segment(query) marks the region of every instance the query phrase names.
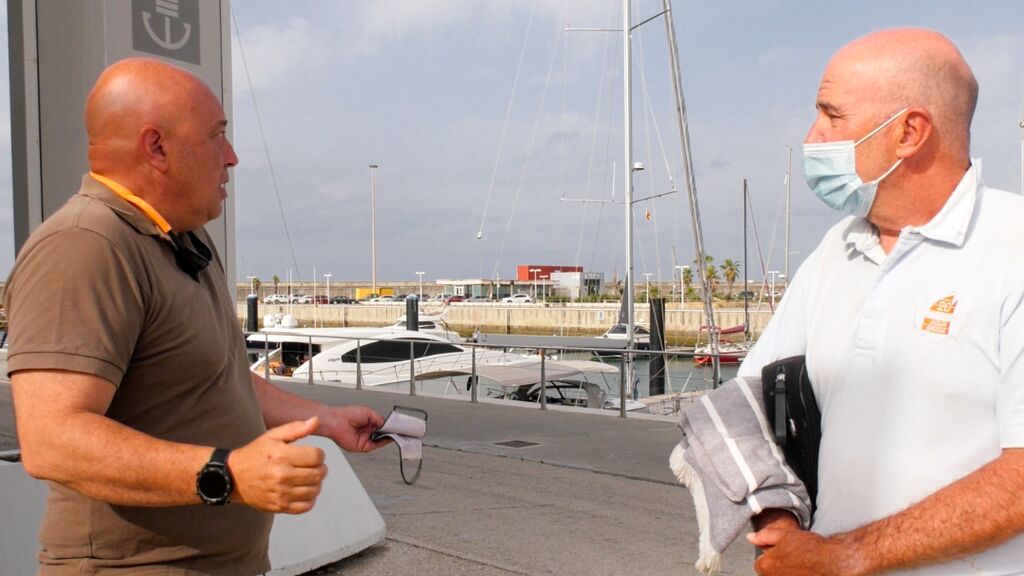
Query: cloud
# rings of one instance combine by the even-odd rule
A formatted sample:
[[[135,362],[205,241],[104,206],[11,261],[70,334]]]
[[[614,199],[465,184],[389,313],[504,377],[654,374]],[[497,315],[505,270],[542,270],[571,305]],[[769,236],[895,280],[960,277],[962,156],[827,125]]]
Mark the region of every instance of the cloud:
[[[281,27],[259,26],[241,30],[241,45],[237,36],[232,35],[232,49],[235,55],[233,70],[233,82],[236,90],[247,91],[250,85],[245,75],[247,66],[252,88],[257,90],[269,87],[287,84],[294,81],[294,74],[316,70],[324,65],[329,51],[329,42],[322,27],[316,27],[308,19],[296,17],[288,19]]]

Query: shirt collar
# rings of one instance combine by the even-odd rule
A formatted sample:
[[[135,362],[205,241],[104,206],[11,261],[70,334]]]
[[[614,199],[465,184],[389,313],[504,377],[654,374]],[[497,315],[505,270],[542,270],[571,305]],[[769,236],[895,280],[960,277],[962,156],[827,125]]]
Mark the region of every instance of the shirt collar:
[[[112,179],[91,172],[84,176],[80,194],[97,200],[108,206],[124,220],[140,233],[150,235],[165,236],[170,233],[171,227],[159,213],[143,199],[133,194],[129,190]]]
[[[982,186],[980,159],[972,159],[970,167],[938,213],[928,222],[918,227],[907,227],[910,231],[918,233],[928,239],[951,244],[958,247],[962,246],[966,238],[967,232],[975,210],[978,189]],[[867,253],[879,245],[878,233],[874,226],[863,217],[853,218],[847,228],[845,236],[847,244],[861,253]]]

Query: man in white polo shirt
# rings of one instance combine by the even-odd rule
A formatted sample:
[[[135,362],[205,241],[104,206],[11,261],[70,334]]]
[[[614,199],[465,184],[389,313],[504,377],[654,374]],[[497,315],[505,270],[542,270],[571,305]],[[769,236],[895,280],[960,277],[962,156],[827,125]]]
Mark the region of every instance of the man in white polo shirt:
[[[1015,256],[1024,245],[1024,197],[983,186],[980,161],[969,157],[970,125],[977,99],[977,82],[956,47],[941,34],[921,29],[895,29],[870,34],[843,47],[826,66],[817,97],[818,114],[805,140],[805,171],[810,188],[827,204],[849,215],[832,228],[796,275],[773,320],[741,368],[741,375],[759,375],[762,366],[777,359],[804,353],[822,415],[818,507],[810,532],[799,530],[791,516],[771,510],[755,521],[760,530],[747,538],[765,551],[755,564],[758,574],[873,574],[907,570],[917,574],[1024,574],[1024,287],[1024,263]]]

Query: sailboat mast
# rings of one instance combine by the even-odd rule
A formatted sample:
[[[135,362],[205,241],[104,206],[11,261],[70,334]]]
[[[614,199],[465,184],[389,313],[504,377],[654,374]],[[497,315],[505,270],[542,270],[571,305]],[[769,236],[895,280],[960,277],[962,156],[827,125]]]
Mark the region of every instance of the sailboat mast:
[[[634,384],[632,351],[634,347],[635,334],[634,301],[633,228],[633,168],[632,145],[632,81],[631,58],[631,0],[623,0],[623,47],[624,69],[623,83],[624,91],[623,99],[624,119],[624,154],[625,158],[624,173],[626,257],[626,268],[625,289],[623,295],[626,313],[626,352],[623,356],[623,367],[628,391],[632,391]],[[621,398],[619,407],[624,410],[626,399]]]
[[[704,312],[706,316],[709,335],[709,350],[712,360],[712,372],[713,386],[717,387],[721,378],[718,339],[719,337],[713,314],[711,286],[708,278],[699,208],[687,124],[685,106],[682,89],[680,66],[673,17],[669,0],[663,0],[666,29],[670,50],[670,63],[675,99],[677,123],[680,135],[686,179],[697,260],[698,278],[702,286]]]
[[[786,215],[785,219],[784,268],[783,274],[786,282],[788,283],[790,278],[789,266],[790,248],[790,232],[791,202],[791,175],[792,153],[792,147],[788,146],[786,181]]]
[[[747,268],[748,256],[747,222],[748,202],[748,194],[747,181],[744,177],[743,182],[743,259],[742,267],[743,271],[744,326],[745,341],[749,343],[751,339],[750,327],[749,308],[748,272]]]

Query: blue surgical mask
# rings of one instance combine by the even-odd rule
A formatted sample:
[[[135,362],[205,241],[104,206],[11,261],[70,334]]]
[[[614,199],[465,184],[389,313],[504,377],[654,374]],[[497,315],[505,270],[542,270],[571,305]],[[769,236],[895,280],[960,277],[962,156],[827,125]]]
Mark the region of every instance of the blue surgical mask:
[[[805,179],[815,195],[832,208],[844,213],[862,217],[867,215],[874,201],[878,184],[895,170],[903,160],[899,159],[880,177],[866,183],[857,175],[855,157],[855,147],[873,136],[905,112],[908,108],[904,108],[856,142],[851,140],[821,143],[807,143],[803,145]]]

